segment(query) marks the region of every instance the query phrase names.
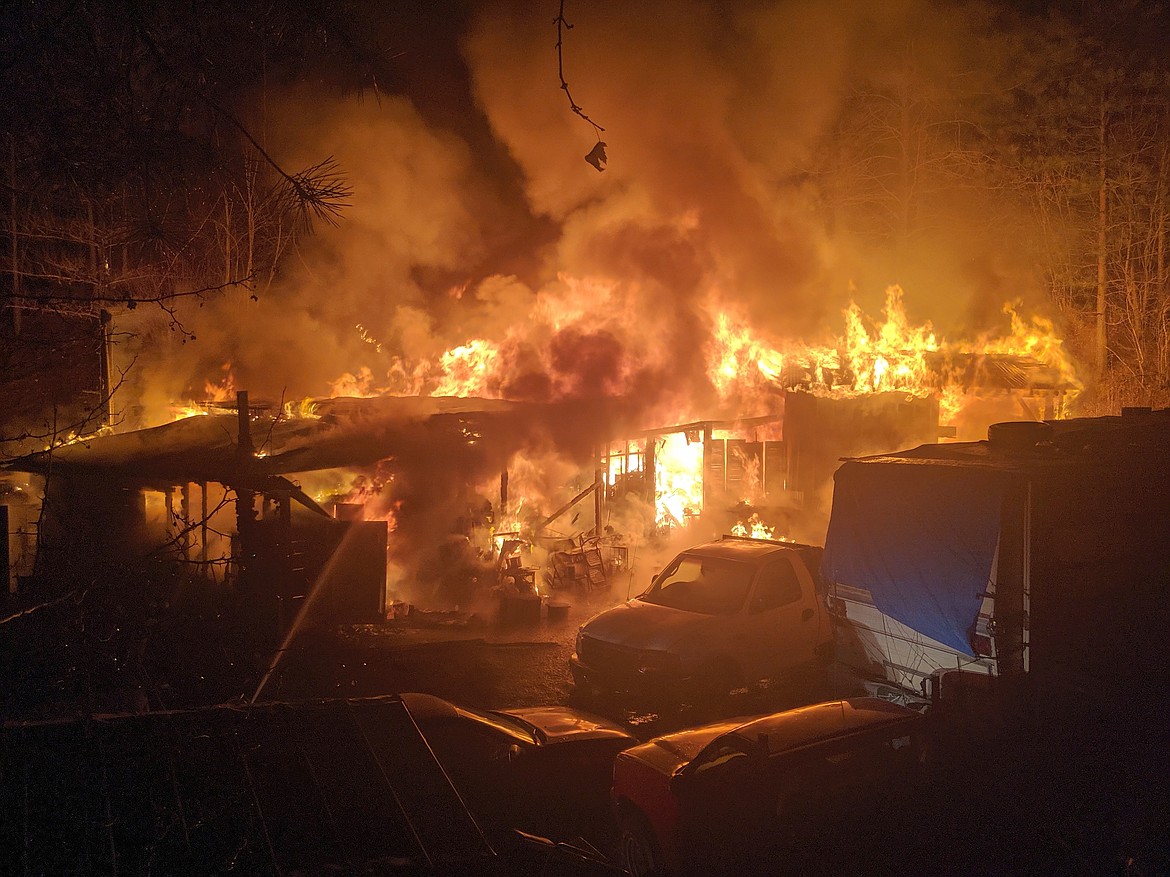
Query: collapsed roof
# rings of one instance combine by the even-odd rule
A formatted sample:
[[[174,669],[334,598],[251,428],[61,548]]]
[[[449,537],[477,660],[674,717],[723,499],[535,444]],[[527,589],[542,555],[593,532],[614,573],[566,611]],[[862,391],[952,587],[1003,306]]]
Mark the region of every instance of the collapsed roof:
[[[46,474],[53,470],[77,475],[108,476],[140,483],[214,482],[259,488],[265,480],[290,473],[371,465],[382,460],[469,453],[505,458],[558,423],[558,406],[480,398],[395,397],[319,399],[301,407],[309,414],[251,414],[248,423],[254,455],[241,448],[239,413],[225,408],[203,415],[184,418],[164,425],[125,433],[93,436],[2,463],[8,470]]]

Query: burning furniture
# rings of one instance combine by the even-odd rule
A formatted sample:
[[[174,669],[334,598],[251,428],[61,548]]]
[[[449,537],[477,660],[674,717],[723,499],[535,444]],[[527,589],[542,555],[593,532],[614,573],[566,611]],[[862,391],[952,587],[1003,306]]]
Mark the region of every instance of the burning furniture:
[[[618,537],[612,536],[607,537],[582,535],[566,541],[552,551],[545,581],[552,590],[580,594],[587,597],[595,592],[608,589],[611,578],[617,574],[629,569],[629,548]]]

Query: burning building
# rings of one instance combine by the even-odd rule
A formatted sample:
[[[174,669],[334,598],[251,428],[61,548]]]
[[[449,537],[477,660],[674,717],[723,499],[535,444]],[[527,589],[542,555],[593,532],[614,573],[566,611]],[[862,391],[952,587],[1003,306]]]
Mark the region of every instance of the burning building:
[[[828,517],[832,474],[843,458],[979,435],[992,423],[1004,420],[1045,420],[1066,416],[1081,387],[1057,340],[1042,326],[1028,326],[1012,312],[1013,337],[950,345],[936,339],[929,326],[913,327],[906,321],[899,288],[888,290],[885,321],[868,330],[856,306],[847,310],[847,333],[834,345],[764,344],[754,334],[721,318],[709,372],[725,403],[732,399],[757,415],[695,422],[647,430],[632,439],[606,445],[601,462],[612,495],[634,492],[653,505],[656,527],[687,527],[706,513],[708,528],[750,530],[757,535],[796,534],[804,541],[821,542]]]
[[[598,574],[626,570],[628,546],[667,530],[703,537],[728,530],[820,542],[827,521],[831,475],[841,459],[945,440],[992,421],[1060,417],[1079,385],[1058,346],[1014,317],[1012,339],[946,345],[926,327],[909,325],[896,287],[888,295],[885,321],[868,326],[856,306],[846,312],[846,334],[830,346],[766,342],[720,313],[706,351],[707,402],[636,385],[646,366],[619,359],[598,339],[579,338],[570,361],[554,350],[529,350],[527,357],[553,357],[541,368],[567,382],[582,361],[614,383],[611,392],[575,397],[571,386],[521,402],[531,363],[507,345],[478,341],[451,349],[431,370],[399,363],[396,375],[415,374],[414,394],[379,389],[371,375],[350,394],[280,406],[230,399],[188,406],[179,420],[148,429],[89,437],[9,462],[7,469],[46,476],[46,501],[38,535],[39,578],[59,589],[78,576],[68,565],[79,557],[116,562],[108,553],[176,559],[182,569],[267,602],[266,614],[284,624],[321,577],[340,583],[322,588],[338,618],[381,618],[394,600],[465,606],[483,593],[485,581],[537,592],[542,584],[597,583]],[[693,417],[662,427],[669,412]],[[234,391],[230,369],[220,395]],[[716,417],[694,418],[706,406]]]
[[[387,545],[411,532],[391,515],[338,502],[332,511],[311,497],[289,475],[371,467],[388,460],[407,473],[439,464],[471,482],[486,469],[499,472],[518,444],[538,430],[546,415],[530,406],[481,399],[397,398],[320,400],[310,415],[266,411],[240,394],[237,411],[218,410],[150,429],[76,442],[8,462],[7,469],[43,475],[46,486],[39,534],[39,570],[31,586],[47,599],[110,576],[175,577],[176,570],[229,588],[254,607],[272,629],[282,628],[311,594],[326,618],[353,622],[379,620],[386,608]],[[418,555],[442,539],[433,533],[428,545],[402,551]]]

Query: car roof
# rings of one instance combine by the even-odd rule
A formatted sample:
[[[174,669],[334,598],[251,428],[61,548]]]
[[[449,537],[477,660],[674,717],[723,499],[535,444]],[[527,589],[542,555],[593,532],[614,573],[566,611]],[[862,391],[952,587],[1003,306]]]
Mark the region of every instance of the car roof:
[[[803,550],[807,550],[814,547],[799,543],[731,536],[725,536],[720,539],[688,548],[681,554],[698,555],[747,562],[758,562],[783,552]]]
[[[448,720],[469,722],[484,728],[491,728],[521,745],[539,745],[541,741],[539,735],[527,721],[506,710],[489,710],[460,706],[437,696],[424,693],[404,692],[399,695],[409,714],[419,726],[425,730]]]
[[[800,747],[816,740],[857,731],[887,723],[919,718],[921,714],[907,707],[880,698],[861,697],[809,705],[760,717],[739,726],[731,732],[758,745],[766,744],[768,753],[773,754]]]
[[[426,693],[410,692],[403,692],[398,695],[410,714],[415,719],[455,718],[461,715],[460,711],[454,704],[440,697]]]

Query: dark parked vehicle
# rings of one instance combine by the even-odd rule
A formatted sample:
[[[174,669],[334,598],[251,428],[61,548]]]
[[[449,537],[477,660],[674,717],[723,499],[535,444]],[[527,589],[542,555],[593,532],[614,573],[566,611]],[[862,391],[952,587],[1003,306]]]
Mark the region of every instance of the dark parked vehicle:
[[[612,817],[608,806],[614,755],[638,742],[625,728],[605,718],[571,708],[552,706],[490,711],[459,706],[427,693],[402,693],[401,698],[428,743],[464,797],[484,831],[493,838],[517,829],[563,840],[581,836],[594,843],[607,843]]]
[[[803,849],[816,847],[815,832],[831,824],[837,834],[848,833],[847,819],[917,773],[927,752],[928,718],[916,711],[876,698],[856,698],[812,705],[760,717],[730,720],[665,735],[620,753],[615,762],[613,792],[621,828],[618,862],[635,877],[683,872],[697,874],[782,872],[777,863],[800,864]]]
[[[183,711],[0,724],[0,874],[142,874],[429,875],[437,877],[544,875],[618,875],[618,869],[591,850],[514,832],[489,843],[424,740],[400,698],[382,698],[216,707]]]
[[[623,692],[638,696],[669,697],[690,702],[708,700],[759,681],[813,678],[830,656],[832,645],[831,619],[820,590],[819,568],[821,549],[812,545],[729,536],[685,550],[667,565],[642,595],[596,615],[581,627],[569,665],[576,685],[584,691]]]

